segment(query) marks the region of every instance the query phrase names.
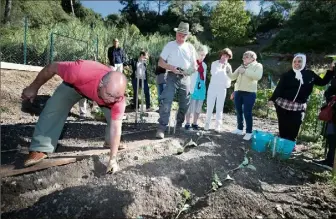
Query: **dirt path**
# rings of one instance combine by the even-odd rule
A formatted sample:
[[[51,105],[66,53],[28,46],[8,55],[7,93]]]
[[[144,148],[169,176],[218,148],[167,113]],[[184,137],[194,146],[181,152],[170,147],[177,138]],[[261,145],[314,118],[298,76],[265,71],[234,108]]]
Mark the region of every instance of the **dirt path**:
[[[229,133],[235,126],[235,117],[231,115],[224,115],[224,131],[219,134],[211,131],[203,133],[212,140],[202,138],[198,145],[178,155],[179,147],[192,138],[195,142],[198,137],[196,132],[179,131],[175,136],[167,135],[167,141],[154,140],[155,130],[123,136],[123,140],[126,144],[143,143],[128,151],[121,152],[119,158],[121,171],[114,175],[105,175],[108,154],[95,155],[64,166],[53,167],[37,172],[1,179],[2,187],[1,191],[2,199],[1,206],[2,218],[92,218],[175,218],[183,201],[183,191],[188,190],[191,197],[186,203],[190,205],[189,211],[181,213],[180,218],[221,218],[225,217],[236,218],[331,218],[336,217],[336,193],[334,187],[321,176],[327,173],[306,161],[311,158],[306,154],[300,154],[287,161],[281,161],[271,158],[268,154],[258,153],[250,150],[250,143],[243,141],[241,137]],[[105,125],[103,122],[93,121],[78,122],[75,117],[69,117],[63,137],[57,150],[57,155],[65,155],[76,151],[101,150]],[[20,151],[1,154],[1,162],[17,164],[21,162],[29,144],[29,140],[37,117],[20,114],[24,116],[2,117],[1,140],[2,150],[16,148],[20,145]],[[137,128],[133,124],[134,118],[131,112],[123,128],[124,133],[139,130],[148,130],[156,127],[157,113],[151,113],[145,124]],[[267,120],[254,119],[255,128],[276,132],[276,123]],[[241,164],[246,154],[250,162],[257,170],[242,168],[229,174],[234,180],[225,180],[228,172]],[[223,184],[217,191],[210,192],[215,172]],[[204,120],[203,114],[200,121]]]

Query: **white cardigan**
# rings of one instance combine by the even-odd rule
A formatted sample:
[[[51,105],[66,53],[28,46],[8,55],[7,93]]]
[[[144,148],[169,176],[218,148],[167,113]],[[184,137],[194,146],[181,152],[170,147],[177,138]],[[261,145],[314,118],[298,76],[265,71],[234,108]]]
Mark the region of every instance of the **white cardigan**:
[[[199,72],[198,71],[194,72],[190,77],[191,79],[190,86],[190,94],[193,94],[194,90],[197,80],[197,79]],[[203,61],[202,64],[202,65],[204,69],[204,82],[206,82],[207,66]]]
[[[229,88],[231,85],[231,79],[227,76],[230,75],[232,72],[232,68],[230,64],[228,63],[225,64],[227,65],[223,68],[222,69],[223,64],[219,63],[219,60],[212,62],[211,67],[211,71],[210,69],[211,74],[211,78],[210,85],[224,85],[225,88]]]

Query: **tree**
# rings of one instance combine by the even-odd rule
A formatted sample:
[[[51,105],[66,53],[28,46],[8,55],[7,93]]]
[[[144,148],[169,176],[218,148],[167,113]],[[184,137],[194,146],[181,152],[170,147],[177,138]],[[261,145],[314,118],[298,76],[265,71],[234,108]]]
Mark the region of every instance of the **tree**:
[[[284,27],[277,35],[268,49],[279,52],[299,52],[297,51],[306,52],[335,52],[336,46],[335,37],[336,39],[336,6],[334,2],[330,1],[324,1],[312,0],[310,1],[301,1],[297,9],[288,21]]]
[[[120,28],[124,26],[127,22],[126,18],[122,16],[119,14],[110,14],[104,19],[104,23],[106,27],[116,26]]]
[[[216,7],[211,14],[211,18],[210,23],[212,32],[217,42],[215,43],[226,44],[239,43],[246,36],[248,24],[250,20],[250,18],[247,13],[244,9],[245,4],[243,1],[230,0],[226,1],[219,1]]]
[[[6,0],[5,9],[4,18],[3,22],[5,25],[9,25],[10,23],[10,19],[12,4],[12,0]]]
[[[157,15],[159,16],[161,13],[162,8],[168,4],[168,0],[156,0],[155,2],[157,5]]]
[[[138,12],[140,11],[139,9],[139,5],[137,2],[137,0],[120,0],[120,3],[125,6],[121,11],[121,13],[127,20],[130,24],[135,24],[137,27],[138,17]]]

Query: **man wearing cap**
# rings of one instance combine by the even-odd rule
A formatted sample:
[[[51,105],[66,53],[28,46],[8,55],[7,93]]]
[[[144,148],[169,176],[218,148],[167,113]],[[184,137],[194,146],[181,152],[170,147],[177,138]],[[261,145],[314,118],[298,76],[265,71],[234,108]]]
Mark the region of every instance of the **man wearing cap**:
[[[108,49],[108,57],[110,64],[110,65],[115,68],[111,68],[117,70],[115,71],[123,72],[123,65],[125,62],[125,54],[122,48],[119,47],[119,41],[116,37],[113,41],[113,46]]]
[[[107,126],[105,132],[105,141],[110,147],[110,157],[107,172],[115,172],[119,168],[116,157],[121,136],[122,120],[126,105],[124,93],[125,93],[127,82],[125,75],[120,72],[113,71],[108,67],[100,63],[89,60],[79,60],[71,62],[56,62],[48,65],[41,70],[33,82],[22,91],[22,99],[33,102],[41,86],[51,79],[56,74],[62,78],[63,82],[57,88],[54,93],[45,106],[37,122],[30,145],[28,158],[25,161],[24,165],[29,166],[37,164],[47,157],[47,153],[52,153],[55,151],[60,135],[69,112],[73,106],[82,98],[87,98],[96,102],[101,107],[107,121]]]
[[[179,108],[176,120],[176,124],[177,128],[181,128],[185,118],[185,114],[188,110],[190,98],[190,75],[195,72],[197,68],[196,53],[194,46],[186,41],[189,34],[189,24],[187,23],[181,22],[178,27],[173,29],[176,33],[176,40],[168,42],[163,49],[160,55],[158,65],[167,70],[166,84],[165,88],[160,96],[160,101],[159,112],[160,116],[159,121],[159,126],[156,135],[157,138],[164,138],[164,132],[166,129],[169,120],[171,107],[176,90],[178,92],[179,102]]]

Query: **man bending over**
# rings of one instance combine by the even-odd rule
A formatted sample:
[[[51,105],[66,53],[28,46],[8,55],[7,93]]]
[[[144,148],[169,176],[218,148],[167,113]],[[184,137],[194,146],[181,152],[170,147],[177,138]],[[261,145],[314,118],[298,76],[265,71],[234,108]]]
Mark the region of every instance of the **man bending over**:
[[[55,151],[59,138],[68,115],[73,105],[83,98],[87,98],[93,100],[99,105],[103,112],[107,122],[107,126],[105,132],[105,144],[110,145],[110,157],[107,170],[108,173],[115,173],[119,168],[116,157],[121,136],[122,120],[126,104],[124,96],[128,79],[120,72],[111,71],[110,68],[98,62],[86,60],[78,60],[73,62],[56,62],[48,65],[41,70],[33,82],[22,91],[22,99],[33,102],[41,86],[51,79],[57,73],[64,81],[59,85],[45,106],[39,118],[34,131],[29,150],[29,154],[24,164],[26,167],[37,164],[47,157],[47,153],[52,153]]]

